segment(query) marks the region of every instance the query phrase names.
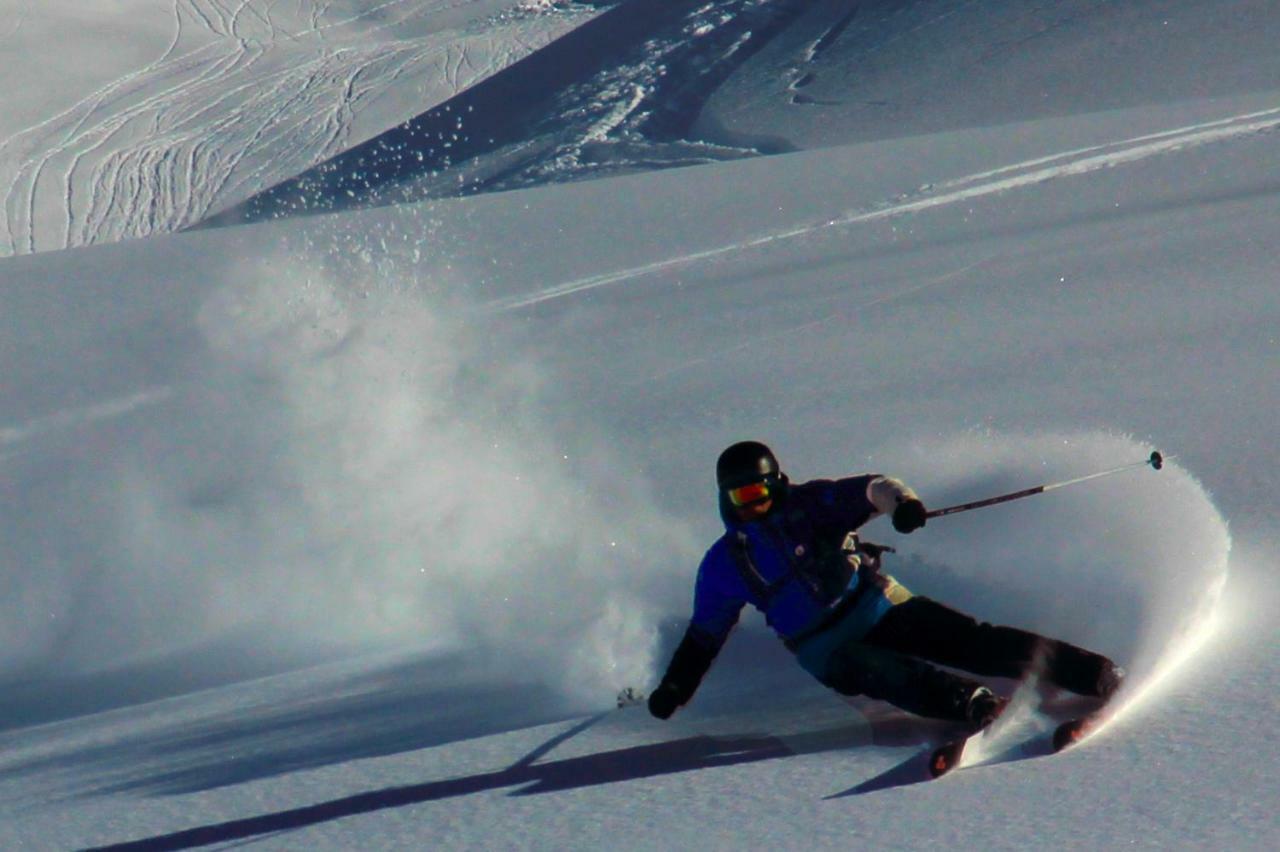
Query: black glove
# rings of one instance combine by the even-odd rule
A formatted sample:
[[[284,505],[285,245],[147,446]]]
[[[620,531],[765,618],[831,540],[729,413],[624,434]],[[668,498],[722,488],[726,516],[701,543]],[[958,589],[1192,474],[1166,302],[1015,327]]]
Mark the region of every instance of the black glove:
[[[668,719],[682,703],[681,698],[681,692],[675,684],[668,682],[662,682],[650,695],[648,699],[648,707],[650,712],[654,717],[664,720]]]
[[[927,514],[924,504],[918,499],[909,499],[898,505],[892,514],[892,522],[894,529],[901,533],[908,533],[925,526],[927,519]]]
[[[649,695],[648,706],[652,715],[660,719],[667,719],[680,707],[690,700],[719,650],[720,642],[691,624],[676,650],[659,686]]]

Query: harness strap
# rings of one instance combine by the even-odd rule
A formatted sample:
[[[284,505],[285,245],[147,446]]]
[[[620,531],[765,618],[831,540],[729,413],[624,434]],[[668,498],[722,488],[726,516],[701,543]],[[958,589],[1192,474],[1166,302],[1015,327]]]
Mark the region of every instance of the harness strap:
[[[845,548],[861,556],[861,563],[856,572],[858,582],[853,592],[844,594],[816,621],[783,642],[794,654],[802,643],[840,622],[860,604],[865,596],[873,591],[883,594],[895,604],[905,600],[900,594],[911,595],[904,588],[900,587],[894,579],[880,573],[881,558],[884,553],[896,552],[894,548],[861,541],[854,532],[849,532],[844,542]]]
[[[867,582],[860,582],[857,588],[850,594],[846,595],[840,599],[819,618],[816,622],[801,630],[794,635],[783,640],[787,648],[795,653],[803,642],[843,620],[847,615],[855,609],[874,584]]]
[[[788,548],[786,543],[776,532],[770,531],[770,537],[774,546],[786,559],[786,572],[772,583],[768,582],[758,569],[750,555],[749,540],[745,532],[738,530],[730,540],[730,552],[741,577],[753,595],[761,601],[762,608],[767,611],[778,592],[790,581],[796,581],[821,605],[825,606],[830,602],[825,599],[818,579],[800,565]]]
[[[739,530],[730,542],[730,551],[734,557],[733,561],[744,581],[754,596],[760,599],[764,608],[768,610],[773,598],[787,581],[791,578],[788,573],[773,583],[768,583],[755,565],[750,555],[747,535]]]

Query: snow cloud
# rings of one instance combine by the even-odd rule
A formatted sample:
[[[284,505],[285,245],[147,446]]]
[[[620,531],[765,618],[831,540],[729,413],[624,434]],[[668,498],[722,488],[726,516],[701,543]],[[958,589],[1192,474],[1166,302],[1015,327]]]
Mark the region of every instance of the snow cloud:
[[[697,556],[681,523],[661,514],[642,470],[624,461],[584,409],[557,395],[555,377],[429,296],[441,283],[400,269],[329,259],[317,265],[298,260],[247,261],[234,269],[199,309],[196,375],[109,449],[114,459],[73,501],[75,551],[87,560],[76,567],[63,560],[42,584],[23,584],[30,610],[48,612],[59,625],[59,641],[25,623],[25,657],[48,655],[47,668],[96,667],[251,628],[263,641],[259,652],[372,645],[466,650],[489,655],[496,672],[515,669],[578,695],[606,698],[623,685],[647,683],[655,666],[656,620],[672,587],[654,573]]]
[[[1026,627],[1101,651],[1127,667],[1141,681],[1166,672],[1168,662],[1182,660],[1187,643],[1198,643],[1213,618],[1226,583],[1231,542],[1227,524],[1200,483],[1173,459],[1159,472],[1137,469],[995,507],[931,520],[925,531],[903,541],[899,574],[914,591],[948,601],[984,620]],[[916,445],[913,458],[905,458],[898,472],[915,485],[931,507],[939,507],[1083,475],[1147,458],[1153,447],[1125,436],[1089,431],[1025,435],[980,432]]]

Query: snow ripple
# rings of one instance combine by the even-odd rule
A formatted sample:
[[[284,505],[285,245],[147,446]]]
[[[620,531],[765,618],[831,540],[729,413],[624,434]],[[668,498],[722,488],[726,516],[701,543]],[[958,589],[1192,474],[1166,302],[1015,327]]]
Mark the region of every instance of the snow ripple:
[[[807,236],[829,229],[844,228],[931,210],[1065,178],[1085,175],[1190,148],[1271,132],[1280,127],[1280,107],[1235,116],[1024,161],[932,185],[864,209],[853,210],[822,222],[805,224],[736,242],[624,269],[572,280],[532,293],[510,297],[490,303],[493,310],[517,310],[567,296],[773,244]]]

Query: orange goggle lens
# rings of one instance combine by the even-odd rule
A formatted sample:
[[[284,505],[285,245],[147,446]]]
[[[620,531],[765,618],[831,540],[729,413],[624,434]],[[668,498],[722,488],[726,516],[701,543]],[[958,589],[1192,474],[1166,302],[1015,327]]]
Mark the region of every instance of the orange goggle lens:
[[[764,482],[758,482],[732,489],[728,491],[729,500],[736,507],[742,507],[768,499],[770,494],[768,485]]]

